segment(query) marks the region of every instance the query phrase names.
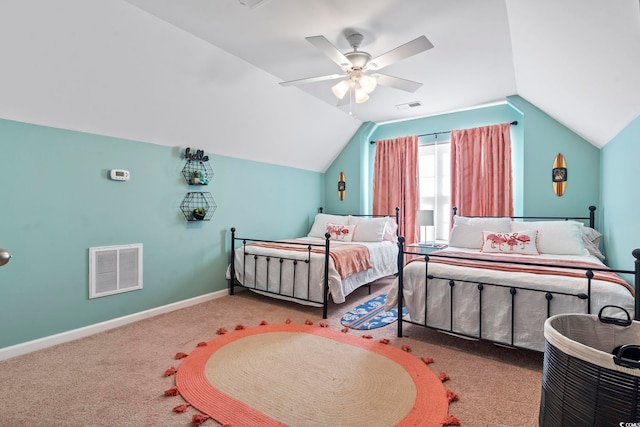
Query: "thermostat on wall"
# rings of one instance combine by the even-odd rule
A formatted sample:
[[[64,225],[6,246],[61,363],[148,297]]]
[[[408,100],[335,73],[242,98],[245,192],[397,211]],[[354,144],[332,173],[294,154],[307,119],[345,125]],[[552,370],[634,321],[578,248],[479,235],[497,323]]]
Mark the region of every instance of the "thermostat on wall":
[[[120,169],[113,169],[111,170],[110,171],[110,178],[113,180],[128,181],[130,177],[130,175],[129,171]]]

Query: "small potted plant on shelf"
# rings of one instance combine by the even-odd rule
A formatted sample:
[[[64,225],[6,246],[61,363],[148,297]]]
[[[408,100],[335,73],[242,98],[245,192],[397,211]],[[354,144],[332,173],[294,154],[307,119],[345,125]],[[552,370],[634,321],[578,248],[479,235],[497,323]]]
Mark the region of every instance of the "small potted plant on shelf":
[[[205,177],[205,175],[203,171],[199,170],[196,170],[192,171],[192,176],[191,183],[194,184],[198,185],[202,183],[202,181]]]
[[[193,211],[193,218],[196,220],[202,220],[205,218],[206,214],[206,212],[205,208],[195,208]]]

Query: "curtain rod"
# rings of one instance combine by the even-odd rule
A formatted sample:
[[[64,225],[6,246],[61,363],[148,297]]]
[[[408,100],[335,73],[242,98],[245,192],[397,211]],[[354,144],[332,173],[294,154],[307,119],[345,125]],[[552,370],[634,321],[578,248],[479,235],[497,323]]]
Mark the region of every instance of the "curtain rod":
[[[450,131],[440,131],[442,132],[437,132],[424,134],[416,135],[419,137],[428,136],[444,134],[452,132]],[[509,123],[514,126],[518,125],[518,121],[513,121]],[[377,142],[375,141],[370,141],[371,144],[375,144]]]

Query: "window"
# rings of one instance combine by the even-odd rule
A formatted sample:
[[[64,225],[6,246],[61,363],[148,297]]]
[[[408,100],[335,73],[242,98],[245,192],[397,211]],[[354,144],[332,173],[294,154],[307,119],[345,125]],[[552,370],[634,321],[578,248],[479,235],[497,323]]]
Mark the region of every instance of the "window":
[[[420,234],[420,241],[449,241],[449,227],[451,215],[450,164],[450,141],[424,143],[419,146],[419,176],[420,210],[434,210],[434,227],[421,227]]]

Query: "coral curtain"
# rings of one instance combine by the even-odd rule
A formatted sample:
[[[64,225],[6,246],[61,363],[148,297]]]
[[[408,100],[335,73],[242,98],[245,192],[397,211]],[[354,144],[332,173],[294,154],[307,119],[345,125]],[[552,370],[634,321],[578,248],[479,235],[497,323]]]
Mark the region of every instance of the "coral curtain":
[[[459,215],[472,216],[513,216],[512,166],[510,129],[510,122],[498,125],[451,131],[451,176],[452,206],[457,206]]]
[[[399,235],[404,236],[407,243],[414,243],[418,241],[418,228],[416,222],[416,212],[419,206],[418,171],[418,136],[409,136],[386,140],[380,140],[376,142],[376,149],[373,174],[373,215],[394,214],[396,206],[400,208],[399,217]]]

